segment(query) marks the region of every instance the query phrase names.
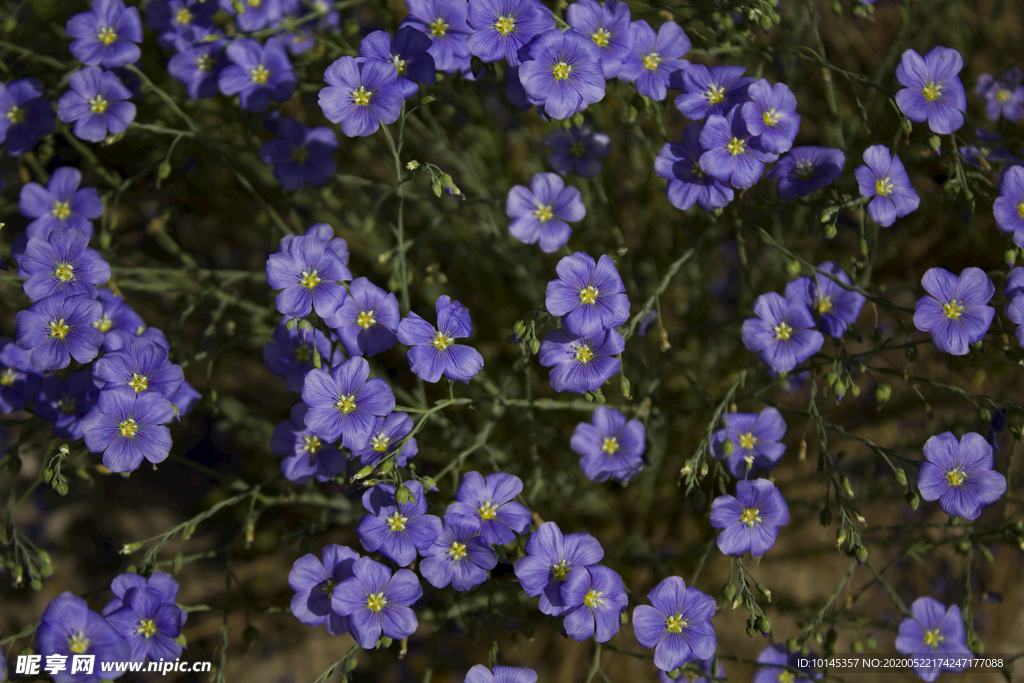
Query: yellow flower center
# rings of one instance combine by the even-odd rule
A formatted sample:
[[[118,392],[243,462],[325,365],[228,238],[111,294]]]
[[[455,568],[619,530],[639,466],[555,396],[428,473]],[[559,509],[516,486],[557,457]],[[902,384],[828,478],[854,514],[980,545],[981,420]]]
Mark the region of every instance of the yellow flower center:
[[[774,126],[783,118],[783,114],[772,108],[763,112],[763,119],[764,123],[769,126]]]
[[[563,558],[551,567],[555,580],[564,581],[567,577],[571,569],[571,565]]]
[[[51,214],[61,220],[65,220],[70,215],[71,211],[68,202],[56,201],[51,210]]]
[[[775,338],[777,340],[788,340],[791,336],[794,330],[785,322],[781,322],[778,326],[774,326]]]
[[[443,17],[437,17],[430,25],[430,29],[431,35],[439,37],[444,37],[450,25],[444,21]]]
[[[311,290],[315,288],[322,280],[318,275],[318,270],[313,270],[312,272],[304,271],[301,274],[300,285],[306,287]]]
[[[514,17],[509,15],[503,15],[498,17],[494,27],[502,36],[507,35],[513,31],[516,26]]]
[[[19,374],[10,368],[5,368],[2,374],[0,372],[0,385],[9,386],[13,385],[18,378]]]
[[[605,452],[609,455],[613,454],[619,449],[619,445],[617,441],[617,438],[613,436],[614,437],[604,437],[602,445],[601,450]]]
[[[586,364],[592,360],[595,355],[588,345],[582,344],[575,349],[575,359],[581,363]]]
[[[198,69],[202,71],[208,71],[212,70],[213,64],[213,59],[209,54],[205,53],[195,59],[195,64]]]
[[[110,330],[113,324],[113,322],[107,313],[103,313],[99,320],[95,321],[92,325],[93,327],[102,333],[104,333]]]
[[[141,620],[135,632],[146,638],[150,638],[157,633],[156,621],[149,619],[151,620]]]
[[[340,410],[344,415],[356,409],[355,394],[350,394],[348,395],[340,395],[338,401],[335,403],[335,407]]]
[[[696,160],[693,165],[691,172],[698,178],[704,178],[706,175],[701,166],[699,160]]]
[[[572,66],[564,61],[561,61],[553,66],[552,69],[555,79],[559,80],[563,80],[567,79],[572,71]]]
[[[603,598],[604,593],[602,592],[590,589],[584,598],[584,604],[591,609],[601,608],[605,606],[606,602]]]
[[[190,23],[193,19],[192,13],[186,8],[182,8],[177,11],[175,18],[176,22],[182,25],[186,25]]]
[[[82,631],[78,631],[68,639],[70,651],[75,654],[84,654],[88,650],[90,643],[89,637],[88,639]]]
[[[309,151],[304,147],[299,147],[294,149],[291,156],[292,161],[299,163],[303,163],[307,159],[309,155]]]
[[[333,593],[334,588],[338,583],[332,579],[327,579],[320,585],[320,589],[322,593],[329,594]]]
[[[454,341],[454,339],[439,331],[435,334],[435,338],[432,343],[436,348],[442,351],[446,350]]]
[[[101,95],[97,94],[96,96],[88,100],[91,112],[101,114],[107,109],[108,103]]]
[[[109,45],[117,40],[117,36],[113,28],[109,26],[105,26],[100,29],[96,37],[106,45]]]
[[[792,672],[786,671],[782,671],[778,676],[778,683],[793,683],[795,680],[795,676]]]
[[[590,285],[580,291],[580,302],[587,304],[595,304],[598,296],[599,292],[594,286]]]
[[[405,530],[408,517],[402,516],[398,511],[394,511],[391,516],[386,519],[386,522],[389,528],[392,532],[396,532]]]
[[[939,643],[944,640],[944,636],[941,634],[939,629],[933,629],[925,632],[924,641],[927,646],[933,647],[937,647]]]
[[[466,557],[467,553],[465,544],[454,541],[447,553],[453,560],[457,562]]]
[[[261,4],[262,0],[247,0],[247,4],[251,7],[259,7]]]
[[[12,105],[10,109],[7,111],[6,116],[11,124],[17,124],[23,121],[25,117],[24,111],[16,105]]]
[[[269,70],[264,65],[260,64],[250,70],[250,74],[252,82],[262,84],[267,82],[270,74]]]
[[[682,618],[681,614],[677,614],[667,617],[666,621],[667,631],[674,633],[681,633],[683,629],[687,626],[687,620]]]
[[[381,593],[371,594],[367,595],[367,608],[375,612],[379,612],[388,603],[382,592]]]
[[[373,310],[359,312],[356,323],[364,329],[367,329],[376,323]]]
[[[741,448],[750,450],[754,448],[758,440],[756,436],[751,432],[739,435],[738,441]]]
[[[814,306],[819,314],[823,314],[829,312],[832,308],[832,304],[831,297],[827,296],[819,295]]]
[[[134,418],[129,417],[118,424],[119,432],[121,436],[130,438],[135,437],[138,431],[139,427]]]
[[[64,339],[71,328],[65,323],[64,319],[60,319],[58,320],[51,320],[48,324],[50,331],[48,336],[58,339]]]
[[[961,486],[967,477],[965,470],[961,467],[955,467],[955,468],[946,472],[947,481],[952,486]]]
[[[876,181],[876,193],[882,196],[888,196],[892,193],[894,186],[889,176],[883,177],[883,179]]]
[[[498,509],[498,506],[494,504],[489,500],[485,500],[483,504],[477,509],[482,519],[492,519],[496,517],[496,513]]]
[[[647,69],[653,70],[657,68],[662,60],[659,54],[655,52],[653,52],[643,57],[643,66]]]
[[[1017,207],[1018,213],[1020,217],[1024,218],[1024,201],[1017,205]]]
[[[744,509],[740,520],[749,527],[753,527],[756,523],[760,523],[762,519],[759,515],[759,509]]]
[[[552,206],[538,204],[536,209],[533,213],[541,222],[545,222],[553,218],[553,211]]]
[[[931,102],[939,98],[943,87],[941,84],[933,82],[928,82],[920,91],[927,101]]]
[[[712,84],[704,94],[710,104],[718,104],[725,100],[725,90],[723,86]]]
[[[611,33],[602,27],[597,29],[591,36],[593,42],[600,47],[605,47],[609,44]]]
[[[406,61],[402,59],[397,55],[392,56],[392,60],[395,66],[398,75],[401,76],[405,74],[406,68]]]
[[[795,167],[795,171],[797,176],[804,180],[809,180],[814,173],[814,167],[811,163],[805,162],[798,162]]]
[[[727,145],[727,151],[733,156],[745,153],[745,142],[735,137],[733,137]]]
[[[311,455],[316,453],[321,448],[323,444],[317,436],[313,435],[314,436],[303,436],[303,449]]]
[[[1012,95],[1011,91],[1006,89],[1001,88],[996,91],[996,98],[999,103],[1005,103],[1010,100]]]
[[[586,149],[584,143],[577,142],[572,145],[570,149],[570,154],[575,157],[580,157],[586,153]]]
[[[389,445],[390,437],[383,432],[376,435],[371,438],[371,445],[374,450],[380,452],[386,451]]]
[[[964,311],[964,306],[955,300],[953,300],[942,305],[944,315],[948,319],[954,320],[958,319]]]
[[[65,283],[75,279],[73,265],[66,262],[62,262],[57,265],[52,274],[60,281]]]
[[[365,106],[369,104],[371,98],[372,92],[367,90],[361,85],[358,90],[352,92],[351,94],[356,105]]]
[[[302,344],[294,349],[294,355],[297,362],[302,363],[309,362],[312,357],[312,347],[307,344]]]
[[[148,388],[148,378],[137,373],[133,373],[133,374],[127,385],[135,390],[136,393],[147,390]]]
[[[70,415],[76,412],[78,406],[78,402],[76,398],[72,397],[67,397],[58,401],[57,404],[58,409],[60,409],[62,413]]]

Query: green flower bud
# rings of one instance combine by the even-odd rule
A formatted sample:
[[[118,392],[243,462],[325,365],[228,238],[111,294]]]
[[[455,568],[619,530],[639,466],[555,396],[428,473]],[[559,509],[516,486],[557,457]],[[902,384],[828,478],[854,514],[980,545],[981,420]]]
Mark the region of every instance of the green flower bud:
[[[855,556],[857,560],[858,564],[862,565],[866,561],[868,557],[868,549],[864,546],[859,546],[855,552]]]
[[[757,624],[757,628],[762,634],[766,636],[770,633],[771,629],[771,621],[765,616],[761,616],[758,620]]]
[[[412,496],[408,488],[404,484],[395,491],[395,497],[396,503],[400,504],[405,504],[409,502]]]
[[[747,632],[748,637],[753,637],[757,635],[757,629],[752,625],[748,625],[746,629],[746,634]]]
[[[799,643],[796,637],[790,637],[786,642],[786,646],[787,652],[791,653],[797,651],[799,648]]]
[[[737,592],[735,585],[730,582],[724,586],[723,590],[723,594],[727,601],[731,601],[735,596]]]
[[[851,644],[851,648],[854,653],[862,653],[864,650],[864,646],[862,642],[858,639],[854,639]]]
[[[895,470],[894,475],[895,479],[901,486],[905,486],[907,483],[907,477],[905,471],[902,468]]]
[[[726,438],[723,444],[723,453],[727,456],[731,456],[733,453],[735,448],[734,443],[730,438]]]
[[[884,404],[891,398],[892,392],[891,386],[888,384],[878,384],[875,389],[875,395],[876,401],[880,404]]]
[[[824,239],[831,240],[835,238],[837,234],[837,228],[835,224],[830,223],[824,228],[823,235]]]
[[[907,493],[906,498],[907,502],[912,509],[913,510],[917,510],[920,503],[920,499],[917,493],[911,491]]]
[[[540,347],[540,342],[537,338],[532,338],[529,343],[530,351],[531,349],[531,354],[535,355],[539,353]]]
[[[829,508],[823,508],[819,514],[819,522],[821,526],[826,527],[830,526],[833,519],[833,515]]]

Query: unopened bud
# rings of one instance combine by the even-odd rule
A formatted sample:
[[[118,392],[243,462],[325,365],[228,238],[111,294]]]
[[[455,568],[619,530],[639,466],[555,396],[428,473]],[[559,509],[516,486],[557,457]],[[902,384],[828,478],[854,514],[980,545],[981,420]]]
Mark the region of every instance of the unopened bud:
[[[757,628],[762,634],[766,636],[770,633],[771,629],[771,621],[765,616],[761,616],[758,620],[757,624]]]
[[[907,503],[913,510],[917,510],[920,503],[920,499],[917,493],[912,492],[908,492],[906,496]]]
[[[819,514],[819,522],[822,526],[827,528],[831,523],[833,519],[833,516],[829,508],[823,508]]]
[[[414,171],[420,167],[419,162],[415,160],[411,160],[406,164],[405,168],[410,171]]]
[[[732,601],[736,594],[737,590],[734,584],[729,583],[724,586],[723,591],[724,596],[728,601]]]
[[[843,527],[838,530],[836,535],[837,543],[837,547],[843,545],[847,538],[847,532],[845,527]]]
[[[905,486],[907,483],[907,477],[905,471],[902,468],[895,470],[894,475],[895,479],[901,486]]]
[[[746,634],[747,632],[748,637],[753,637],[757,635],[757,629],[752,625],[748,625],[746,629]]]
[[[864,545],[859,546],[855,552],[855,556],[859,565],[863,565],[868,557],[868,550]]]
[[[876,401],[880,404],[884,404],[891,398],[892,392],[891,386],[888,384],[878,384],[875,389],[875,395]]]
[[[735,446],[732,440],[727,437],[723,443],[723,452],[725,456],[730,456],[733,454]]]

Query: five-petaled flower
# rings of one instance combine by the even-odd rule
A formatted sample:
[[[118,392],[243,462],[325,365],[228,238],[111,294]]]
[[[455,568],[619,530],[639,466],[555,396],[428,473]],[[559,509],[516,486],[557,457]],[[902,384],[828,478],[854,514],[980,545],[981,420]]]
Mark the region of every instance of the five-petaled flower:
[[[796,112],[797,100],[786,84],[776,83],[773,87],[765,78],[752,83],[748,90],[749,101],[742,105],[741,112],[748,129],[756,138],[758,146],[768,152],[779,154],[789,151],[798,132],[801,118]]]
[[[728,182],[737,189],[744,189],[753,186],[764,172],[765,164],[776,160],[777,155],[766,150],[761,144],[761,137],[755,137],[749,129],[739,110],[735,108],[725,115],[710,115],[700,133],[699,142],[706,151],[700,156],[700,166],[704,172],[723,182]]]
[[[378,60],[357,59],[349,56],[343,56],[329,66],[324,76],[327,86],[319,91],[319,103],[326,118],[333,123],[340,123],[343,134],[350,137],[370,135],[378,130],[380,123],[388,124],[393,123],[398,119],[404,99],[402,90],[394,64]]]
[[[483,356],[471,346],[453,343],[455,339],[469,337],[472,333],[472,324],[467,307],[443,294],[436,302],[437,328],[431,325],[416,313],[412,312],[398,325],[397,340],[410,347],[408,354],[411,370],[417,376],[427,382],[436,383],[443,375],[450,380],[462,381],[466,383],[480,372],[484,364]]]
[[[789,283],[785,291],[786,298],[802,300],[818,321],[818,325],[822,332],[832,337],[838,338],[844,334],[849,324],[855,323],[860,314],[866,299],[864,295],[839,286],[835,281],[822,273],[830,275],[846,285],[850,285],[850,278],[837,263],[827,261],[818,265],[813,281],[810,277],[801,277]]]
[[[993,211],[998,229],[1004,232],[1012,233],[1014,242],[1018,246],[1024,246],[1024,167],[1014,165],[1006,171],[999,183],[999,195],[994,202]]]
[[[169,429],[163,425],[172,419],[174,412],[170,402],[158,393],[149,391],[139,393],[127,385],[107,388],[100,392],[96,409],[85,418],[82,425],[86,445],[92,453],[103,453],[102,461],[105,467],[114,472],[131,472],[139,468],[144,458],[155,465],[168,457],[172,443]]]
[[[682,578],[673,576],[660,581],[646,596],[652,605],[639,605],[634,610],[632,620],[637,641],[643,648],[655,648],[654,663],[662,671],[671,671],[694,659],[701,660],[711,658],[717,646],[717,638],[710,621],[716,612],[715,600],[695,587],[687,587]]]
[[[123,637],[99,614],[88,608],[87,603],[67,590],[50,601],[41,617],[40,623],[35,633],[35,651],[46,658],[52,655],[63,656],[67,662],[75,655],[94,655],[94,675],[71,674],[69,669],[53,673],[53,680],[57,683],[100,683],[99,671],[114,662],[123,662],[131,660],[131,648]],[[104,676],[109,679],[119,678],[125,672],[112,670]]]
[[[972,432],[966,433],[959,441],[951,431],[930,438],[924,445],[925,462],[920,463],[917,479],[922,498],[927,501],[939,500],[941,510],[951,517],[961,517],[968,520],[978,519],[982,507],[998,501],[1007,490],[1007,482],[1005,476],[994,470],[993,447],[982,435]]]
[[[399,29],[393,37],[385,31],[374,31],[361,40],[359,46],[359,56],[369,61],[380,61],[389,65],[395,70],[397,78],[396,85],[401,92],[403,98],[408,98],[416,94],[419,82],[425,85],[433,85],[436,77],[435,60],[429,52],[432,44],[429,38],[412,26],[407,26]]]
[[[488,543],[478,535],[479,525],[473,518],[454,514],[446,514],[443,520],[443,527],[433,544],[422,552],[424,558],[419,565],[420,574],[432,585],[437,588],[442,588],[450,584],[456,591],[466,591],[486,581],[488,577],[487,571],[497,566],[497,555]]]
[[[656,35],[651,26],[643,19],[632,22],[630,29],[633,35],[632,48],[623,61],[618,77],[621,81],[634,82],[638,93],[657,101],[665,100],[670,81],[675,74],[690,67],[690,63],[681,57],[689,51],[692,43],[678,24],[673,21],[666,21],[661,24]]]
[[[485,62],[498,62],[504,57],[510,67],[520,66],[518,50],[540,32],[556,28],[551,11],[537,0],[475,0],[469,3],[467,22],[472,31],[466,42],[471,54],[478,56]]]
[[[335,132],[328,127],[320,126],[308,128],[291,117],[283,117],[279,125],[278,137],[265,141],[260,149],[260,158],[264,163],[273,164],[273,172],[275,177],[285,190],[297,190],[306,185],[322,185],[335,175],[336,164],[332,157],[339,147]]]
[[[621,325],[627,321],[629,316],[629,300],[625,292],[625,287],[612,259],[605,254],[595,263],[594,258],[583,252],[577,252],[561,259],[556,267],[558,278],[547,283],[545,306],[551,315],[562,317],[562,326],[568,334],[579,336],[594,336],[604,330]]]
[[[718,548],[726,555],[742,555],[748,551],[756,558],[764,555],[774,544],[781,527],[789,523],[790,515],[788,507],[781,493],[774,484],[766,479],[738,481],[735,496],[721,495],[714,499],[710,517],[711,526],[722,530],[717,539]]]
[[[290,419],[278,424],[271,437],[271,450],[277,455],[284,456],[281,463],[282,474],[290,481],[301,484],[308,482],[314,475],[319,482],[325,482],[344,472],[347,461],[346,455],[330,444],[322,442],[319,437],[306,427],[304,422],[308,407],[304,404],[300,403],[293,406],[290,412]]]
[[[642,470],[646,433],[642,422],[636,419],[628,421],[620,411],[599,405],[593,412],[592,421],[577,424],[570,443],[572,450],[581,455],[579,465],[586,476],[596,482],[606,481],[610,478],[625,483]]]
[[[412,431],[414,427],[412,419],[407,413],[399,412],[393,412],[385,417],[378,417],[370,437],[363,448],[352,450],[353,457],[359,457],[362,466],[374,465],[382,460],[390,454],[395,454],[395,464],[400,467],[404,467],[410,458],[416,455],[418,451],[418,445],[415,437],[411,438],[405,443],[400,452],[395,453],[399,445]]]
[[[428,52],[433,57],[436,69],[446,73],[453,73],[469,65],[470,53],[466,43],[470,30],[466,22],[468,3],[463,0],[406,0],[405,4],[409,14],[400,27],[411,25],[429,37],[432,42]]]
[[[787,449],[780,441],[786,434],[786,424],[780,412],[771,406],[758,413],[726,413],[723,417],[727,426],[715,432],[710,445],[710,452],[714,457],[727,459],[727,467],[731,474],[738,479],[745,479],[748,471],[768,472],[778,464]],[[731,455],[726,455],[725,448],[726,439],[733,442],[733,450]]]
[[[461,515],[476,520],[481,538],[491,544],[505,544],[514,541],[517,534],[524,533],[530,526],[531,514],[522,504],[513,500],[522,492],[523,484],[519,477],[503,472],[494,472],[485,478],[477,472],[473,471],[465,474],[455,495],[455,501],[448,506],[445,515]]]
[[[743,76],[746,68],[739,66],[714,66],[710,68],[700,64],[693,64],[682,72],[681,83],[682,94],[675,99],[675,107],[688,118],[694,121],[700,121],[712,115],[725,115],[735,107],[749,100],[748,90],[755,79]]]
[[[619,371],[621,364],[616,355],[624,350],[625,342],[621,334],[615,329],[608,329],[589,337],[570,337],[556,330],[550,332],[542,339],[539,354],[539,361],[542,366],[551,367],[549,378],[551,386],[557,391],[570,391],[581,394],[595,391]]]
[[[54,129],[55,118],[51,103],[43,98],[44,90],[42,82],[38,78],[30,77],[12,81],[6,85],[0,82],[0,144],[4,144],[9,154],[15,156],[31,151],[41,138],[52,133]]]
[[[532,597],[540,596],[539,608],[542,613],[554,616],[560,616],[579,604],[567,599],[582,597],[577,595],[566,595],[565,588],[567,580],[573,572],[578,572],[601,561],[604,555],[604,550],[592,535],[584,533],[562,534],[555,522],[545,522],[532,534],[525,547],[527,556],[515,561],[514,571],[527,595]]]
[[[396,345],[398,341],[397,332],[401,319],[398,302],[396,296],[373,284],[364,276],[352,281],[350,285],[350,295],[336,311],[325,319],[325,323],[337,332],[348,354],[352,356],[371,356],[384,352]]]
[[[19,266],[29,278],[22,284],[26,294],[35,301],[54,295],[65,297],[83,295],[94,299],[98,292],[94,286],[108,281],[110,274],[110,266],[97,251],[88,247],[89,236],[84,232],[75,228],[59,228],[46,235],[29,239]]]
[[[229,96],[238,94],[240,107],[258,113],[266,110],[271,99],[280,102],[290,99],[297,86],[297,77],[279,38],[269,38],[263,46],[254,39],[242,38],[227,45],[226,56],[233,63],[225,67],[218,76],[218,87],[222,93]]]
[[[302,391],[302,401],[310,408],[305,417],[306,426],[321,439],[331,444],[342,436],[344,448],[361,449],[371,437],[377,417],[387,415],[395,409],[394,393],[382,378],[369,379],[369,364],[363,357],[354,357],[331,369],[314,369],[307,374]]]
[[[127,101],[132,94],[115,74],[95,66],[90,66],[73,73],[69,80],[70,90],[62,94],[57,101],[57,116],[65,123],[74,122],[73,133],[79,138],[93,142],[104,140],[108,134],[115,135],[124,132],[136,116],[136,105]]]
[[[334,588],[343,581],[353,576],[352,567],[361,556],[349,547],[330,543],[324,547],[321,554],[322,560],[311,554],[306,554],[295,561],[289,573],[288,580],[289,586],[295,593],[291,601],[291,612],[301,623],[315,627],[324,625],[329,635],[342,635],[348,632],[349,618],[336,613],[332,605]]]
[[[754,304],[754,312],[757,317],[745,320],[742,327],[742,338],[745,345],[750,351],[759,351],[762,362],[777,372],[788,372],[820,350],[824,342],[823,334],[814,329],[815,324],[810,312],[802,300],[785,297],[773,291],[757,297]]]
[[[992,121],[997,121],[1003,116],[1010,121],[1016,122],[1024,118],[1024,88],[1021,84],[1022,72],[1018,67],[1006,72],[1002,78],[995,78],[990,74],[985,73],[980,76],[976,88],[976,94],[986,99],[986,114]]]
[[[779,198],[784,201],[790,201],[797,197],[803,197],[814,191],[828,186],[841,176],[845,160],[845,154],[839,149],[811,146],[794,147],[772,167],[767,175],[769,179],[779,179],[777,190]]]
[[[138,45],[143,39],[142,23],[137,7],[126,7],[123,0],[94,0],[92,10],[74,15],[66,23],[66,35],[76,39],[68,48],[76,59],[89,66],[101,65],[109,69],[123,66],[136,62],[142,54]]]
[[[922,278],[922,285],[930,296],[921,297],[917,303],[914,315],[914,323],[919,331],[930,332],[933,343],[937,349],[955,355],[966,355],[970,345],[982,341],[994,318],[995,309],[987,305],[995,293],[995,287],[991,280],[981,269],[973,267],[965,268],[958,277],[944,268],[937,267],[928,270]]]
[[[618,76],[625,60],[630,56],[635,37],[631,28],[629,4],[620,0],[606,0],[603,5],[594,0],[579,0],[569,5],[566,11],[566,19],[572,30],[591,40],[600,50],[600,59],[604,77],[610,79]]]
[[[103,203],[97,190],[91,187],[78,189],[82,179],[81,172],[76,168],[64,166],[55,170],[45,188],[34,182],[27,183],[22,187],[19,198],[19,211],[23,216],[33,219],[26,228],[26,236],[30,239],[37,237],[45,237],[51,232],[60,228],[75,228],[84,232],[90,238],[93,234],[93,225],[91,219],[99,218],[103,212]]]
[[[866,164],[859,167],[854,171],[862,197],[873,197],[868,207],[868,212],[871,218],[884,228],[892,225],[898,217],[906,216],[916,210],[921,200],[911,185],[909,176],[898,156],[892,156],[884,145],[874,145],[865,151],[863,157]]]
[[[352,576],[335,585],[331,603],[334,613],[349,617],[349,631],[363,649],[373,649],[382,634],[390,638],[400,640],[414,634],[418,624],[414,611],[410,608],[422,595],[422,588],[416,575],[408,569],[400,569],[393,574],[386,566],[366,556],[357,560],[352,567]]]
[[[949,134],[963,126],[966,107],[966,93],[958,75],[963,66],[963,59],[958,51],[937,45],[923,57],[912,49],[906,50],[896,71],[896,79],[904,88],[896,93],[896,102],[910,121],[921,123],[927,121],[932,131],[938,134]]]
[[[605,80],[600,63],[600,50],[590,39],[575,31],[562,32],[557,29],[551,29],[540,34],[531,41],[526,49],[528,53],[519,70],[520,81],[527,95],[533,102],[543,102],[545,114],[553,119],[566,119],[581,111],[591,104],[602,100],[605,94]]]
[[[552,253],[567,243],[572,233],[568,223],[582,220],[586,214],[580,191],[572,186],[567,186],[558,175],[550,173],[539,173],[532,177],[529,189],[518,184],[509,191],[506,206],[506,215],[512,219],[508,229],[514,237],[527,244],[539,243],[541,250],[547,253]]]
[[[72,357],[79,363],[87,363],[95,359],[104,336],[91,325],[100,317],[101,305],[87,296],[64,297],[60,294],[43,299],[16,314],[17,343],[20,348],[31,352],[31,363],[39,372],[67,368]]]
[[[619,631],[621,624],[621,615],[626,608],[628,601],[621,576],[614,571],[601,565],[592,565],[570,573],[562,589],[565,595],[565,601],[576,606],[565,613],[563,623],[566,633],[576,641],[587,641],[593,636],[597,642],[607,642]]]
[[[331,316],[343,303],[348,294],[339,282],[351,280],[351,274],[335,251],[331,249],[328,242],[313,235],[296,236],[283,246],[283,250],[270,255],[267,261],[267,283],[273,289],[280,289],[276,302],[277,310],[287,316],[306,317],[313,309],[321,317]]]
[[[895,644],[898,652],[912,656],[919,661],[912,667],[918,676],[928,683],[934,682],[942,671],[960,672],[969,666],[974,656],[966,644],[966,635],[960,606],[954,604],[947,609],[938,601],[930,597],[920,597],[911,606],[912,617],[907,617],[901,622]]]
[[[655,171],[658,176],[668,180],[667,193],[669,201],[678,209],[686,210],[697,204],[704,212],[725,207],[734,197],[734,190],[730,185],[705,172],[701,164],[701,158],[706,150],[700,143],[700,137],[704,127],[703,123],[693,123],[684,128],[681,142],[665,143],[655,161]]]
[[[400,566],[408,566],[416,558],[417,552],[423,555],[443,530],[441,521],[437,516],[425,514],[427,509],[427,500],[420,482],[413,480],[402,484],[411,496],[408,501],[400,503],[396,501],[394,485],[378,484],[364,492],[362,499],[363,507],[371,513],[363,516],[356,529],[363,547],[370,552],[377,551]]]
[[[559,175],[566,176],[574,172],[579,176],[589,178],[596,177],[602,170],[601,159],[610,155],[610,139],[608,135],[595,132],[587,124],[579,128],[574,126],[566,130],[555,130],[550,132],[545,139],[545,145],[552,149],[547,158],[550,165]]]

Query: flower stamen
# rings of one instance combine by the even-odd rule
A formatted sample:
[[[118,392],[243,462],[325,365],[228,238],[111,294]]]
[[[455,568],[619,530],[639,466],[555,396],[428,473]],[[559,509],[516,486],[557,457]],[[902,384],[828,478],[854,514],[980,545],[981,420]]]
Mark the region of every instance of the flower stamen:
[[[759,509],[744,509],[741,518],[741,522],[745,524],[749,527],[753,527],[762,521],[762,519],[759,514]]]

